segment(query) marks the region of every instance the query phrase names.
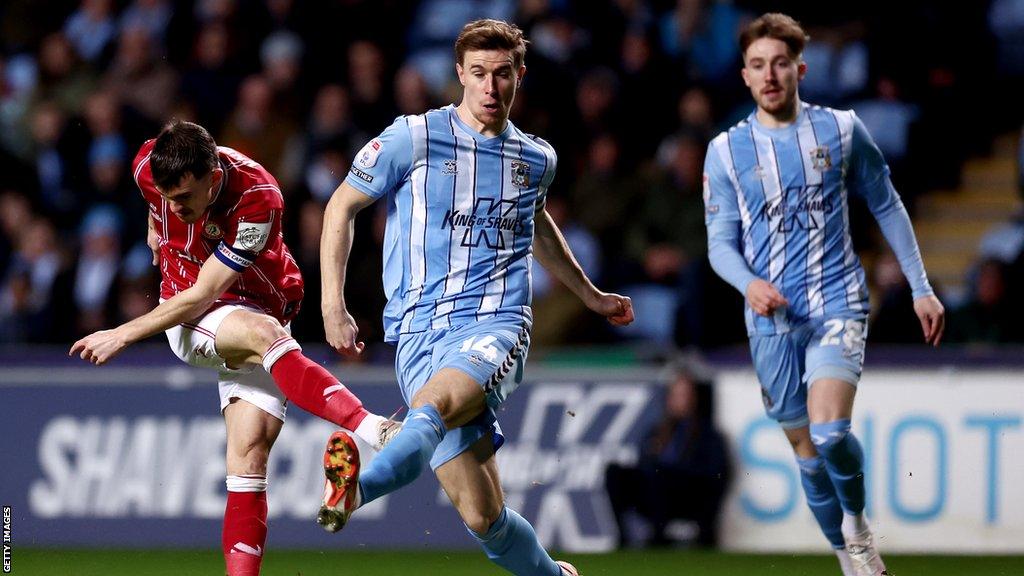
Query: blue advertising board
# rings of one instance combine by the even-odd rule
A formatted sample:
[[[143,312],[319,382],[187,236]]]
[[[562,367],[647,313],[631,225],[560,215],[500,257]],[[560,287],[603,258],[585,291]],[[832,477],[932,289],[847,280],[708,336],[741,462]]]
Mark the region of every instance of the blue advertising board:
[[[2,402],[0,500],[10,507],[21,546],[209,547],[219,541],[224,502],[224,428],[212,373],[182,368],[68,368],[59,369],[0,370]],[[637,439],[657,414],[650,409],[656,395],[656,378],[625,381],[568,380],[526,383],[501,408],[499,417],[508,440],[498,454],[508,503],[533,522],[546,545],[568,549],[607,549],[615,542],[615,527],[603,488],[603,470],[608,463],[635,460]],[[269,469],[269,547],[475,547],[432,474],[360,510],[341,534],[325,534],[314,521],[322,491],[322,449],[334,426],[291,406],[287,422],[271,454]],[[403,402],[388,370],[356,372],[343,380],[373,411],[389,414]]]

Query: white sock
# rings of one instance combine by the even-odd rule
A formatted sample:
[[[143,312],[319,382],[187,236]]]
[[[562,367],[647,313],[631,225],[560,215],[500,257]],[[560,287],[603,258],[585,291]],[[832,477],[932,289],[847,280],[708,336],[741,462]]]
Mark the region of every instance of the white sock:
[[[869,531],[869,526],[864,512],[854,515],[844,512],[841,528],[842,533],[846,536],[857,536],[865,533]]]
[[[366,415],[354,432],[355,436],[367,443],[375,450],[380,450],[379,441],[379,427],[386,419],[385,417],[371,413]]]
[[[280,338],[272,344],[264,354],[262,358],[262,364],[269,375],[274,364],[285,354],[293,350],[302,350],[301,346],[291,336],[286,336]]]
[[[834,550],[840,565],[843,575],[844,576],[856,576],[856,573],[849,555],[845,549],[842,548]]]

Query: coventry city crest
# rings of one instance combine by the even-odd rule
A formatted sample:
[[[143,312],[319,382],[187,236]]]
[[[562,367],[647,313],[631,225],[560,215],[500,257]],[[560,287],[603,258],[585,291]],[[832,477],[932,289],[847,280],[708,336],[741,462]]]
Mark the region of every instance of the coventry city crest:
[[[813,169],[821,172],[828,170],[832,165],[829,149],[827,146],[820,146],[812,149],[809,153]]]
[[[530,172],[531,168],[529,164],[525,162],[511,162],[511,168],[512,184],[518,187],[525,188],[530,186]]]

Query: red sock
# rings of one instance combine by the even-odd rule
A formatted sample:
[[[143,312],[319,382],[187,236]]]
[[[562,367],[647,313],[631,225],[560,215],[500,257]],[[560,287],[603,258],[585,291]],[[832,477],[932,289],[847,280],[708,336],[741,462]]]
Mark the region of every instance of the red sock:
[[[223,524],[222,547],[228,576],[259,576],[267,533],[267,503],[266,492],[229,492],[227,496],[227,502]]]
[[[361,401],[323,367],[304,356],[299,350],[292,350],[279,358],[273,365],[270,373],[275,382],[289,400],[308,412],[325,419],[341,427],[354,431],[369,412],[363,408]]]

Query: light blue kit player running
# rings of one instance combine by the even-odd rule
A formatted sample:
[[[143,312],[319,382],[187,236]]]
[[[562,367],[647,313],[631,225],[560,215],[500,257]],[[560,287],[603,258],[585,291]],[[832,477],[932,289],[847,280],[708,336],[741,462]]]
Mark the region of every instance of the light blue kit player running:
[[[944,310],[929,285],[908,215],[889,178],[889,168],[855,113],[801,103],[797,88],[807,69],[801,55],[807,36],[796,20],[781,14],[767,14],[750,23],[739,38],[745,65],[741,73],[758,107],[752,115],[711,141],[705,163],[704,194],[710,261],[715,271],[746,297],[745,315],[752,355],[767,414],[780,423],[796,454],[809,507],[836,552],[845,576],[877,576],[886,572],[864,515],[865,499],[862,450],[850,427],[854,399],[864,359],[868,297],[864,273],[851,242],[847,195],[862,195],[896,255],[913,290],[914,309],[921,322],[925,341],[937,346],[943,332]]]
[[[469,530],[496,564],[517,575],[574,575],[577,571],[567,563],[553,561],[540,544],[529,522],[504,505],[494,453],[503,439],[493,411],[520,382],[532,324],[530,267],[533,255],[591,309],[618,326],[633,321],[630,299],[599,291],[584,274],[544,207],[545,195],[555,175],[556,157],[551,145],[516,128],[507,117],[524,72],[525,40],[519,28],[501,21],[481,20],[466,24],[456,42],[456,70],[465,90],[461,104],[401,118],[363,148],[327,207],[321,246],[324,320],[328,343],[343,354],[356,355],[364,348],[342,294],[355,214],[379,198],[386,203],[387,223],[384,241],[385,339],[397,345],[396,367],[399,384],[410,409],[401,431],[360,473],[357,449],[344,431],[331,436],[325,456],[326,483],[325,500],[318,521],[331,532],[341,528],[356,508],[413,481],[429,463]]]

